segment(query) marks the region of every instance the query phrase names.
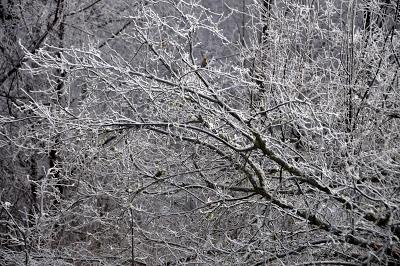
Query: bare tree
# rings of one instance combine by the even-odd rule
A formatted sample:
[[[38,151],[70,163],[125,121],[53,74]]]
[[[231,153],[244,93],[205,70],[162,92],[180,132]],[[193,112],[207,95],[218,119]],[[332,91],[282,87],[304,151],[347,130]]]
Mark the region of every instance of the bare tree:
[[[400,259],[399,198],[399,53],[399,1],[303,1],[172,1],[122,1],[62,2],[46,7],[52,22],[46,37],[33,49],[28,42],[20,42],[21,55],[2,79],[2,92],[11,87],[16,93],[5,97],[14,113],[2,110],[1,146],[8,162],[17,159],[19,166],[2,168],[9,174],[0,182],[15,186],[1,194],[1,239],[0,262],[25,264],[168,265],[192,264],[221,265],[303,265],[320,264],[343,265],[398,264]],[[18,182],[31,192],[17,200]],[[18,73],[24,86],[12,85],[11,78]]]

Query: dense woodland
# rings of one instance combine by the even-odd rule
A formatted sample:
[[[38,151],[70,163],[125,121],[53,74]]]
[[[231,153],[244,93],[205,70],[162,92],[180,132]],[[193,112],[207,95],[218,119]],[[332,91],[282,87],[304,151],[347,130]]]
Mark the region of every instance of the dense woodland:
[[[0,0],[0,265],[333,265],[400,265],[400,0],[54,0]]]

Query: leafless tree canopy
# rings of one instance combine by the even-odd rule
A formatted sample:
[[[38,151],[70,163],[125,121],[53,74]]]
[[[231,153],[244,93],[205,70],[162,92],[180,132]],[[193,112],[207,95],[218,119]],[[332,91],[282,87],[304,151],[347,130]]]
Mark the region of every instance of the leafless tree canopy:
[[[30,0],[0,0],[0,265],[362,265],[400,265],[400,0]]]

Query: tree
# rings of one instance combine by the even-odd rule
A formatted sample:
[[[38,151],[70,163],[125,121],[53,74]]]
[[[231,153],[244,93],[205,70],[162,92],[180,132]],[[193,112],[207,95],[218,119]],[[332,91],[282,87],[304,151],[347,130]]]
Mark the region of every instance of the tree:
[[[14,93],[3,98],[12,102],[12,112],[2,111],[2,145],[5,160],[20,163],[9,171],[2,183],[15,185],[19,182],[28,195],[15,199],[17,186],[1,196],[3,226],[0,231],[4,244],[0,258],[5,263],[35,264],[164,265],[204,263],[209,265],[320,264],[353,265],[376,263],[395,265],[399,262],[399,131],[399,48],[398,23],[399,1],[269,1],[186,1],[155,1],[116,1],[72,2],[66,6],[62,1],[48,7],[51,29],[35,49],[20,41],[22,56],[18,64],[9,64],[2,89],[13,88]],[[18,79],[24,86],[9,84],[12,77],[17,74],[25,79]],[[32,159],[23,165],[25,156]],[[209,62],[203,65],[204,54]]]

